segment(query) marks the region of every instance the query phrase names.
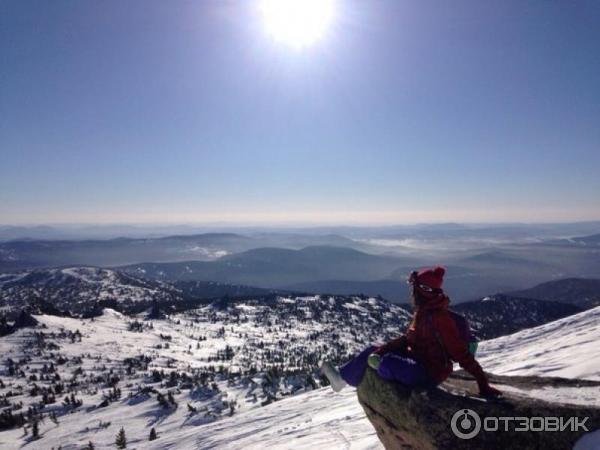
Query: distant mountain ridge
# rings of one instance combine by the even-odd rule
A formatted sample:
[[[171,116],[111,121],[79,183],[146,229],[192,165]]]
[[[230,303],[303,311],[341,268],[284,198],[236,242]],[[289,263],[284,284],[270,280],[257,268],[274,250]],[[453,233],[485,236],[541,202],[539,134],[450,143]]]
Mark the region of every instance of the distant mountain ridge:
[[[311,246],[298,250],[275,248],[260,248],[224,257],[214,261],[206,262],[193,261],[174,263],[144,263],[121,267],[118,269],[131,273],[150,278],[173,281],[178,280],[207,280],[264,287],[289,289],[293,284],[323,279],[334,279],[367,280],[386,277],[397,268],[404,266],[418,266],[418,259],[368,254],[350,248],[327,246]]]
[[[108,269],[89,267],[68,267],[70,268],[36,270],[15,274],[0,280],[0,303],[2,310],[10,316],[38,301],[42,301],[60,310],[86,314],[93,310],[99,302],[119,304],[122,309],[143,305],[149,305],[155,302],[166,303],[176,303],[182,301],[184,297],[180,291],[171,285],[157,281],[145,279]]]
[[[12,270],[73,265],[110,266],[150,260],[166,261],[195,259],[200,260],[214,259],[230,253],[248,249],[256,245],[250,237],[228,233],[210,233],[190,236],[178,236],[149,239],[116,238],[107,240],[23,240],[0,243],[0,270]]]
[[[566,278],[542,283],[531,288],[509,293],[512,295],[544,300],[559,302],[575,305],[584,309],[592,308],[596,306],[600,306],[600,279],[572,278]]]
[[[486,340],[514,333],[525,329],[534,327],[581,312],[583,309],[575,305],[529,298],[523,298],[498,294],[480,300],[451,305],[451,309],[464,315],[468,320],[475,334],[479,339]]]
[[[554,239],[546,242],[551,245],[563,246],[600,247],[600,232],[595,234],[589,235],[576,237],[559,239]]]
[[[108,239],[66,240],[46,240],[23,239],[0,242],[0,271],[80,265],[110,267],[140,263],[149,261],[158,262],[209,261],[228,255],[265,247],[275,247],[283,249],[299,249],[312,246],[334,246],[378,253],[382,253],[386,249],[337,235],[307,235],[284,233],[245,235],[233,233],[205,233],[189,235],[176,235],[163,237],[143,238],[120,237]]]
[[[384,297],[395,302],[405,302],[407,297],[404,282],[408,273],[416,268],[440,263],[448,268],[444,287],[455,302],[474,300],[492,293],[518,291],[549,280],[573,277],[584,278],[600,278],[600,254],[595,246],[580,243],[594,240],[594,235],[565,239],[561,245],[555,243],[557,235],[571,236],[575,232],[598,230],[595,223],[563,225],[543,225],[529,226],[516,224],[480,226],[449,223],[399,227],[378,227],[372,228],[340,227],[270,231],[246,229],[247,235],[227,231],[185,235],[185,228],[177,229],[183,233],[157,237],[75,241],[57,240],[27,240],[0,242],[0,273],[43,268],[78,266],[135,269],[134,275],[161,280],[210,282],[270,289],[348,295],[358,293]]]
[[[292,295],[294,291],[259,288],[241,284],[230,284],[211,281],[194,281],[190,280],[170,281],[147,279],[137,274],[108,269],[88,267],[70,267],[59,269],[43,269],[12,274],[0,274],[0,308],[4,314],[14,318],[24,309],[42,310],[52,314],[63,312],[86,315],[94,314],[103,307],[110,307],[126,313],[138,313],[156,304],[166,311],[183,311],[199,307],[212,299],[221,302],[240,301],[271,302],[276,296]],[[453,309],[465,315],[470,321],[475,332],[480,339],[489,339],[539,325],[580,312],[583,308],[578,305],[498,294],[480,300],[450,305]],[[268,260],[274,253],[259,251],[251,254]],[[308,254],[319,253],[319,249],[309,249]],[[412,310],[411,305],[399,305],[407,310]],[[336,295],[329,292],[322,292],[323,296]],[[378,302],[386,302],[381,297]]]
[[[276,294],[285,294],[289,292],[238,285],[233,285],[214,282],[185,281],[172,283],[142,278],[131,274],[109,269],[90,267],[70,267],[55,269],[41,269],[9,274],[0,274],[0,313],[14,319],[22,309],[40,310],[53,315],[71,312],[75,314],[86,315],[99,313],[103,307],[110,307],[126,313],[136,313],[148,308],[155,303],[168,310],[193,308],[211,299],[230,297],[266,296]]]

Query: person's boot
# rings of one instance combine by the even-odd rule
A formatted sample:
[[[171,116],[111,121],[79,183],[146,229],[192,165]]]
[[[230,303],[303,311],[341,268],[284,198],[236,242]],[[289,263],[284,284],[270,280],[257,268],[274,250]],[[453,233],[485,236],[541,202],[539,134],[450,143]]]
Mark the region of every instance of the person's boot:
[[[333,390],[337,392],[341,391],[347,384],[343,379],[338,371],[331,363],[326,361],[321,365],[320,370],[321,372],[329,381]]]

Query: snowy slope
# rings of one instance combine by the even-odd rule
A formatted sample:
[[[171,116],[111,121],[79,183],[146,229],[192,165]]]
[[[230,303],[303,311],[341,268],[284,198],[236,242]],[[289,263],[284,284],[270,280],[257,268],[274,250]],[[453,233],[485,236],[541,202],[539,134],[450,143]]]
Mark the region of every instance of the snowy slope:
[[[183,294],[170,284],[148,280],[113,270],[93,267],[71,267],[56,269],[41,269],[11,274],[0,275],[0,306],[9,311],[17,312],[36,299],[45,300],[60,309],[79,313],[88,312],[100,301],[108,302],[112,301],[120,304],[124,308],[137,304],[149,304],[155,301],[166,303],[176,303],[182,300]]]
[[[61,418],[59,427],[48,421],[41,428],[42,438],[23,447],[23,431],[19,429],[0,433],[0,448],[4,450],[21,449],[48,449],[62,445],[63,450],[79,450],[91,440],[97,449],[113,449],[116,432],[122,427],[126,430],[129,448],[155,450],[170,449],[186,450],[199,449],[345,449],[362,450],[383,448],[356,399],[353,388],[336,395],[330,388],[323,388],[284,399],[261,408],[256,408],[238,413],[231,417],[225,417],[215,422],[201,417],[190,417],[186,408],[181,406],[172,414],[161,414],[152,398],[124,400],[107,408],[92,410],[84,414],[77,414]],[[155,427],[160,438],[155,441],[147,441],[150,427]],[[111,423],[107,428],[100,427],[99,423]]]
[[[115,434],[124,426],[130,448],[145,449],[381,449],[381,444],[357,401],[354,388],[335,395],[329,388],[319,388],[319,379],[312,385],[302,373],[299,355],[310,354],[332,357],[354,351],[376,336],[377,320],[390,320],[384,334],[393,334],[392,317],[397,314],[396,327],[406,320],[402,309],[392,309],[375,299],[347,298],[292,297],[277,299],[273,305],[263,305],[250,301],[208,307],[150,322],[125,316],[109,309],[95,320],[37,316],[42,325],[35,329],[23,329],[0,339],[0,378],[4,384],[0,389],[0,410],[3,397],[19,412],[39,403],[41,397],[29,394],[33,385],[46,386],[55,383],[50,380],[58,373],[66,390],[71,389],[84,404],[76,407],[62,405],[64,394],[56,396],[56,402],[44,405],[45,420],[40,425],[41,439],[30,442],[31,430],[26,437],[21,427],[0,432],[0,449],[49,449],[61,445],[63,450],[75,450],[92,441],[97,449],[114,448]],[[598,351],[600,307],[546,325],[482,343],[480,360],[487,371],[505,374],[598,378],[600,359]],[[541,389],[519,393],[549,400],[600,405],[597,388],[567,388],[549,391]],[[110,389],[109,376],[118,376],[121,396],[103,407],[99,406]],[[15,376],[8,375],[7,357],[13,359],[18,370]],[[172,394],[174,403],[160,406],[158,396]],[[153,426],[160,437],[151,443],[147,437]],[[58,425],[47,418],[51,411],[57,412]],[[250,364],[257,366],[255,373],[241,372]],[[51,361],[55,362],[54,373],[43,370]],[[157,370],[165,373],[159,380],[153,379],[152,373]],[[209,375],[204,383],[197,377],[203,373]],[[226,347],[234,350],[227,356]]]
[[[337,394],[327,387],[277,402],[257,410],[248,411],[221,421],[217,424],[208,424],[176,434],[169,435],[152,445],[147,445],[147,449],[266,449],[305,449],[309,450],[324,449],[383,449],[372,426],[365,417],[363,410],[358,403],[354,389],[347,389]]]
[[[486,371],[506,375],[531,375],[600,380],[600,306],[592,309],[540,326],[484,342],[480,346],[478,357]]]
[[[296,433],[313,419],[312,427],[333,429],[346,418],[348,405],[358,421],[360,410],[351,393],[332,399],[339,404],[332,416],[325,413],[332,395],[319,388],[320,380],[311,377],[322,358],[341,359],[370,342],[392,337],[407,325],[408,313],[399,307],[374,298],[309,296],[276,298],[269,304],[262,301],[226,301],[159,320],[147,321],[141,316],[132,318],[109,309],[93,320],[42,315],[36,317],[40,324],[36,329],[26,328],[0,339],[0,381],[0,411],[11,409],[14,416],[39,407],[46,418],[40,425],[41,439],[28,443],[26,448],[80,448],[91,439],[97,449],[110,447],[120,426],[124,426],[132,444],[145,449],[150,428],[155,427],[163,443],[169,437],[176,448],[188,448],[180,442],[181,434],[189,430],[189,439],[198,439],[200,428],[205,425],[203,433],[212,432],[227,423],[240,430],[244,427],[232,419],[264,413],[265,433],[276,433],[268,414],[296,419]],[[22,426],[0,432],[0,449],[19,448],[28,442],[31,431],[25,437]],[[321,402],[322,415],[312,417],[310,411],[299,412],[297,405],[314,399]],[[64,405],[64,398],[72,394],[83,403],[79,406]],[[115,387],[120,389],[120,397],[100,406]],[[173,398],[167,405],[160,403],[159,396]],[[43,403],[43,393],[51,393],[51,402]],[[50,413],[57,413],[58,425],[49,420]],[[350,426],[349,435],[353,440],[358,433]],[[312,396],[302,401],[302,392],[310,392]],[[269,414],[270,402],[279,410]],[[340,431],[335,439],[344,442]],[[362,431],[371,431],[365,422]],[[54,396],[57,385],[63,386]]]

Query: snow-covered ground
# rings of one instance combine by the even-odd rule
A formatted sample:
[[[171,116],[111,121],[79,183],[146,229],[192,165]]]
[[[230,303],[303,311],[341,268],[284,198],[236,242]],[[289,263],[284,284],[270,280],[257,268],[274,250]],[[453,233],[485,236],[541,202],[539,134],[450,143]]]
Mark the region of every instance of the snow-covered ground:
[[[405,327],[409,316],[402,308],[374,298],[306,296],[279,298],[267,305],[262,301],[222,303],[152,321],[125,316],[111,309],[93,320],[42,315],[35,318],[41,323],[37,328],[22,329],[0,339],[1,366],[0,409],[10,408],[15,416],[41,405],[45,419],[39,426],[41,439],[30,442],[31,426],[26,436],[22,426],[0,433],[0,449],[57,447],[79,449],[91,440],[96,448],[110,448],[121,425],[125,429],[132,448],[148,448],[150,428],[154,427],[160,437],[150,448],[182,448],[214,448],[211,440],[222,441],[217,447],[246,448],[261,441],[256,433],[239,431],[262,428],[264,433],[285,441],[287,435],[300,436],[308,430],[322,429],[321,433],[311,433],[318,439],[326,439],[336,448],[349,441],[361,444],[363,434],[374,434],[366,420],[360,428],[347,417],[362,421],[362,413],[351,392],[338,397],[321,388],[316,369],[320,360],[345,357],[368,343],[392,337]],[[79,406],[64,405],[64,397],[72,393],[83,403]],[[116,386],[121,394],[103,407],[99,406]],[[240,425],[255,415],[263,418],[255,424]],[[298,405],[315,401],[310,409],[299,409]],[[57,413],[57,423],[48,419],[51,412]],[[42,405],[42,395],[54,397]],[[161,404],[159,398],[169,396],[168,402]],[[327,430],[334,430],[334,436],[327,437]],[[60,393],[54,393],[57,385],[61,386]],[[244,446],[234,447],[238,439]]]
[[[64,268],[40,269],[0,275],[0,306],[19,311],[36,299],[51,303],[57,308],[78,313],[83,313],[91,311],[98,301],[114,301],[124,306],[139,303],[150,304],[154,301],[178,303],[183,297],[179,290],[167,283],[139,278],[132,275],[109,269],[103,268],[76,266]]]
[[[305,449],[309,450],[324,449],[382,449],[383,447],[377,437],[373,428],[366,418],[362,409],[358,403],[354,389],[347,389],[338,394],[334,393],[330,388],[323,388],[285,399],[262,408],[245,412],[223,420],[215,424],[207,424],[180,434],[167,437],[161,442],[146,448],[153,449],[287,449]]]
[[[131,325],[135,320],[109,309],[94,321],[50,316],[36,316],[42,325],[35,329],[24,329],[0,339],[0,353],[2,357],[0,397],[10,402],[16,414],[41,401],[30,393],[32,386],[53,386],[57,373],[66,391],[71,388],[83,405],[75,407],[61,404],[65,394],[56,395],[56,401],[44,406],[45,420],[40,425],[40,440],[30,441],[31,426],[26,437],[22,427],[0,432],[0,449],[80,449],[90,441],[99,449],[114,448],[115,435],[123,426],[129,443],[128,448],[147,449],[381,449],[381,444],[357,401],[354,388],[335,395],[329,388],[320,388],[318,379],[311,385],[305,375],[294,375],[294,364],[300,365],[298,355],[310,353],[327,355],[337,344],[343,344],[343,351],[353,351],[365,343],[355,337],[375,328],[374,316],[392,314],[374,299],[358,299],[351,303],[313,297],[278,299],[272,316],[263,306],[250,302],[235,305],[227,309],[207,308],[150,322],[139,319],[141,329]],[[598,352],[600,312],[600,307],[558,321],[481,344],[480,360],[487,371],[503,374],[555,376],[600,379],[600,356]],[[514,391],[524,395],[570,403],[599,405],[595,388],[564,388],[557,390]],[[103,407],[98,406],[111,390],[110,379],[117,376],[121,395]],[[250,364],[256,365],[256,373],[232,377]],[[15,360],[16,374],[9,377],[6,358]],[[174,403],[159,404],[158,395],[170,395]],[[151,427],[156,429],[158,440],[148,441]],[[57,424],[47,417],[52,410],[57,413]],[[157,380],[151,375],[155,370],[164,373]],[[337,323],[342,314],[349,327]],[[284,365],[276,361],[285,361],[287,376],[280,373]],[[56,361],[53,370],[48,369],[49,361]],[[211,374],[202,382],[200,373]],[[327,305],[326,309],[315,309],[315,305]],[[234,354],[226,354],[229,346]]]
[[[504,375],[531,375],[600,380],[600,306],[544,325],[480,343],[478,358],[487,371]]]
[[[358,403],[353,388],[336,395],[330,388],[323,388],[276,402],[267,406],[246,411],[212,422],[203,423],[197,420],[187,418],[187,410],[181,407],[173,414],[166,416],[158,416],[153,399],[143,399],[138,402],[124,400],[114,407],[66,418],[56,427],[52,422],[42,428],[43,439],[22,447],[22,430],[0,433],[0,449],[48,449],[62,445],[63,450],[79,450],[91,440],[97,449],[114,448],[115,434],[123,426],[129,442],[128,448],[141,450],[246,449],[296,449],[301,450],[334,449],[373,450],[384,449]],[[155,427],[159,438],[154,441],[148,441],[149,427]],[[100,421],[111,424],[106,429],[98,426]]]

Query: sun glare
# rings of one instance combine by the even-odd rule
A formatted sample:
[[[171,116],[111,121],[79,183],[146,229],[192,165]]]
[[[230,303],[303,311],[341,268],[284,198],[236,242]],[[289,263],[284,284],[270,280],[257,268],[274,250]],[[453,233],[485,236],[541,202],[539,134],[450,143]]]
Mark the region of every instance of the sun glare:
[[[334,13],[334,0],[261,0],[260,7],[267,31],[276,41],[284,43],[296,48],[303,48],[311,45],[318,41],[325,33],[332,21]]]

